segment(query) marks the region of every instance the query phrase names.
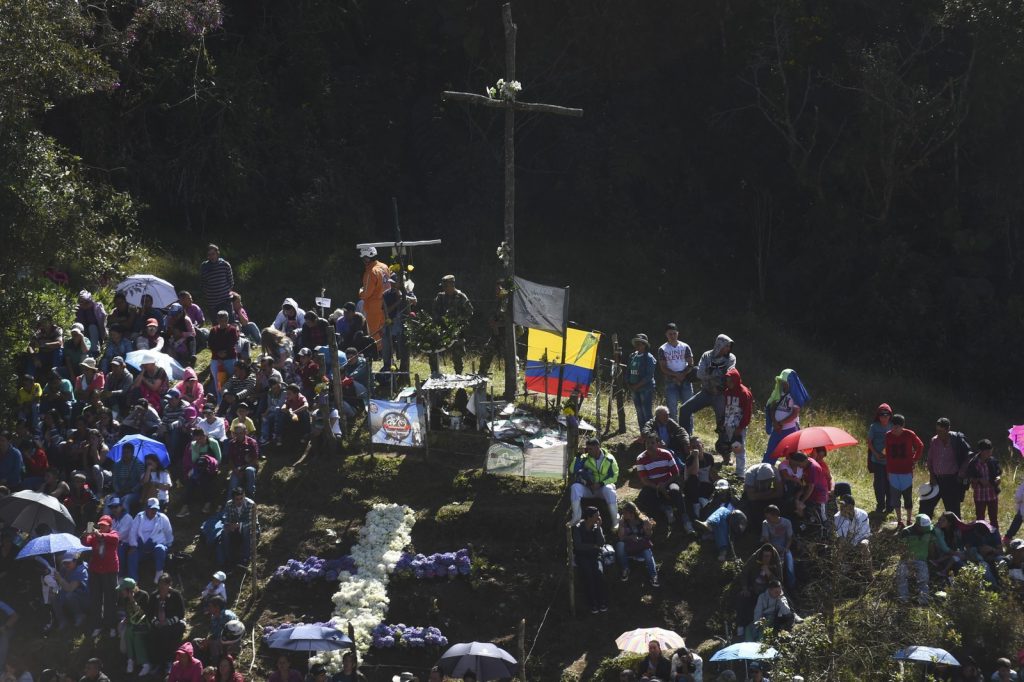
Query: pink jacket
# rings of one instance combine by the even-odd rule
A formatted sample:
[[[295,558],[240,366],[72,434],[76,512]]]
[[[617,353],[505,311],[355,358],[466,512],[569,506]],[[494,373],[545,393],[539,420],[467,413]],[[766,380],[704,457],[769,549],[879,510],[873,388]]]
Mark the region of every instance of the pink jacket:
[[[166,682],[203,682],[203,678],[202,674],[203,666],[201,662],[194,657],[192,644],[187,642],[178,647],[177,654],[186,653],[189,658],[189,662],[184,664],[181,662],[180,658],[176,658],[172,665]]]

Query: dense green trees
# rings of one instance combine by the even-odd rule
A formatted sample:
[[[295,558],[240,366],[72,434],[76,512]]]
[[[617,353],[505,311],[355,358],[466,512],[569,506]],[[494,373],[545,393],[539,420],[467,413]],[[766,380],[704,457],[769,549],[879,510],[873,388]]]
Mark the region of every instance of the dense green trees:
[[[1023,149],[1019,141],[1024,19],[1020,4],[993,0],[811,2],[746,0],[700,5],[656,0],[644,2],[516,0],[513,11],[520,26],[519,76],[529,97],[585,108],[582,121],[520,118],[519,257],[521,274],[577,287],[573,316],[608,331],[625,322],[619,309],[596,301],[629,301],[623,290],[640,274],[647,289],[686,300],[679,311],[727,325],[730,313],[752,309],[805,330],[817,343],[874,364],[946,377],[954,387],[1003,391],[984,380],[998,364],[1024,370],[1024,361],[1005,351],[1022,331],[1024,300],[1020,283]],[[29,150],[27,134],[70,163],[70,178],[91,188],[90,215],[107,229],[131,225],[130,201],[142,207],[141,224],[163,242],[194,245],[214,235],[234,246],[237,261],[271,243],[331,245],[344,252],[360,237],[390,235],[389,196],[400,197],[407,237],[442,236],[450,247],[426,274],[454,268],[471,291],[487,291],[501,229],[500,122],[495,114],[440,103],[442,88],[480,89],[502,76],[501,3],[295,0],[101,2],[82,7],[39,0],[7,0],[2,26],[3,144]],[[32,174],[5,152],[5,193]],[[637,307],[632,324],[654,323],[664,305]],[[6,194],[0,209],[8,222],[26,208]],[[46,212],[46,222],[67,223],[66,214]]]

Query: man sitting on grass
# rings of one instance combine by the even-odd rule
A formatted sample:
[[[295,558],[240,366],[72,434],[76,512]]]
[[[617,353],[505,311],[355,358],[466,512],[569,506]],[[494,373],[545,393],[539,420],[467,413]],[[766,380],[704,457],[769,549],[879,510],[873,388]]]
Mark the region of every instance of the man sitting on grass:
[[[637,458],[636,467],[642,486],[641,490],[637,498],[637,504],[648,516],[655,517],[663,513],[670,527],[674,524],[677,513],[680,519],[686,519],[685,503],[678,481],[680,470],[671,452],[660,447],[658,435],[650,434],[644,437],[645,449]]]
[[[600,440],[596,438],[589,438],[586,444],[586,453],[577,459],[574,469],[576,480],[570,487],[570,499],[572,510],[572,523],[576,523],[582,518],[581,501],[584,497],[600,497],[604,499],[611,515],[613,527],[618,525],[616,485],[619,473],[617,461],[611,453],[601,447]]]

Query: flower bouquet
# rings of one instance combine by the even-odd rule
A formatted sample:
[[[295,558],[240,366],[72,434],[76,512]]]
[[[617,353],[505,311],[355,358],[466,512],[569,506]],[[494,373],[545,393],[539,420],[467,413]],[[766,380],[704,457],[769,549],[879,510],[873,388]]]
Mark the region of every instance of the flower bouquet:
[[[471,562],[470,551],[467,547],[454,552],[436,553],[428,556],[421,554],[404,553],[395,565],[395,572],[407,576],[412,576],[417,579],[454,578],[460,575],[469,575],[471,571]]]
[[[426,627],[408,626],[404,624],[391,625],[385,623],[381,623],[372,630],[372,646],[376,648],[384,648],[407,647],[413,648],[444,647],[448,645],[448,639],[435,627]]]
[[[299,581],[308,583],[320,580],[336,582],[343,571],[353,575],[358,570],[352,556],[343,556],[337,559],[329,560],[311,556],[303,561],[295,559],[290,559],[284,564],[276,568],[271,578],[272,581]]]

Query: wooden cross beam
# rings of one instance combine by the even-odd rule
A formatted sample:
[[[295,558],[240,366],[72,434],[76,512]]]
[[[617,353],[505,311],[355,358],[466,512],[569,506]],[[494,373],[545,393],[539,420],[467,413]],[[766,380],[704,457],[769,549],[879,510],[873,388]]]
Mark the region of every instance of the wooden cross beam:
[[[355,248],[360,249],[364,247],[385,248],[391,248],[395,250],[400,266],[397,276],[399,292],[402,299],[400,305],[404,314],[408,313],[407,293],[405,287],[405,278],[408,262],[409,248],[422,246],[441,245],[443,240],[437,239],[414,241],[402,241],[397,202],[397,197],[392,197],[395,226],[395,241],[370,242],[357,244]],[[410,370],[408,343],[404,339],[398,351],[399,359],[399,372],[407,375]],[[391,333],[386,330],[381,333]]]
[[[506,268],[507,284],[511,294],[515,272],[514,249],[515,240],[514,229],[515,205],[515,154],[514,149],[515,111],[534,112],[576,117],[583,116],[583,110],[542,103],[521,102],[517,100],[515,91],[507,87],[493,97],[466,92],[446,91],[442,92],[442,99],[468,103],[505,110],[504,161],[504,180],[505,186],[504,209],[504,236],[507,253]],[[512,299],[507,300],[505,351],[505,400],[514,400],[517,389],[516,351]],[[504,79],[506,86],[515,82],[516,41],[517,27],[513,22],[510,3],[505,3],[503,7],[506,73]]]

